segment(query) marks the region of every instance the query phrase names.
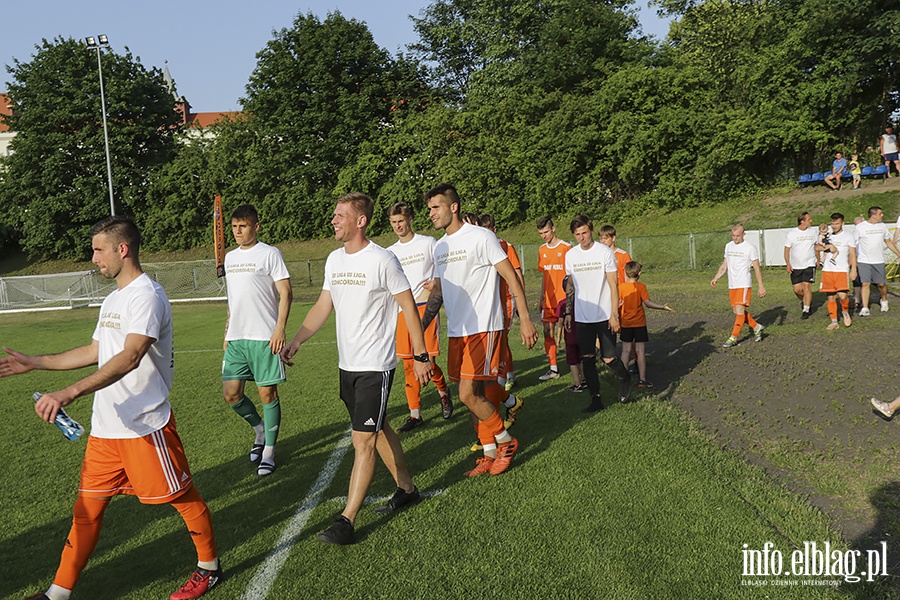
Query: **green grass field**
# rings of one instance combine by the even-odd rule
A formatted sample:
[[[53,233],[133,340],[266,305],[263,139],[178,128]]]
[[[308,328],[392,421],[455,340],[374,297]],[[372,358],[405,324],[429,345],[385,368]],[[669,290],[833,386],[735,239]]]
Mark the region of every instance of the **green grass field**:
[[[519,378],[535,384],[520,389],[526,406],[512,431],[523,444],[509,472],[497,477],[463,478],[476,457],[467,450],[474,434],[468,417],[460,406],[451,421],[442,420],[433,387],[424,392],[426,426],[402,438],[416,484],[428,495],[418,506],[387,519],[365,507],[357,522],[357,544],[331,548],[314,539],[342,508],[353,452],[344,453],[332,480],[322,476],[347,430],[349,420],[337,392],[337,359],[331,323],[299,351],[299,362],[280,391],[284,413],[276,474],[262,480],[246,458],[252,439],[249,428],[222,402],[219,376],[224,304],[174,306],[176,376],[171,398],[198,488],[212,509],[226,580],[209,598],[261,598],[259,582],[271,587],[266,598],[767,598],[888,597],[880,582],[834,587],[775,587],[775,578],[742,578],[742,549],[762,549],[767,541],[786,554],[810,539],[847,548],[829,518],[756,468],[730,453],[673,404],[651,395],[586,417],[579,410],[589,398],[564,392],[568,379],[536,383],[546,366],[542,348],[527,350],[513,342]],[[51,582],[70,523],[84,441],[69,443],[55,428],[37,420],[30,403],[31,392],[58,389],[80,374],[37,372],[0,381],[6,408],[0,427],[5,453],[0,469],[0,512],[4,525],[0,538],[0,598],[20,598],[44,589]],[[195,553],[178,514],[168,506],[145,506],[129,496],[115,499],[107,512],[101,540],[75,592],[74,599],[168,598],[193,569]],[[89,341],[96,317],[96,308],[52,313],[0,315],[0,343],[28,353],[58,352]],[[398,425],[407,414],[401,372],[396,379],[388,415]],[[380,467],[369,494],[380,503],[395,489],[385,469]],[[80,399],[68,412],[86,425],[90,419],[90,399]],[[310,305],[295,303],[289,330],[295,331]],[[654,298],[665,298],[669,290],[664,277],[652,290]],[[615,396],[610,375],[603,378],[606,399]],[[765,589],[749,588],[748,581],[767,582]]]

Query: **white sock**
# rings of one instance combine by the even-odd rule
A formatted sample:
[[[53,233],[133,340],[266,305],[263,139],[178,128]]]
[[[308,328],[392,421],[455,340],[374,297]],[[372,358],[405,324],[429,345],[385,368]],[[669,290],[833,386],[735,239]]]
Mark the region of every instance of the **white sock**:
[[[420,409],[411,409],[410,412],[410,416],[413,418],[419,419],[420,417]]]
[[[803,312],[809,312],[810,310],[810,306],[808,305],[804,305],[803,308]]]
[[[495,435],[495,439],[498,444],[508,443],[512,438],[512,437],[505,428],[499,435]]]
[[[516,397],[512,394],[510,394],[508,398],[504,401],[504,405],[509,408],[512,408],[516,403]]]
[[[515,381],[516,376],[515,373],[516,372],[508,372],[506,375],[507,382],[508,381]]]
[[[502,387],[504,387],[506,382],[506,379],[502,377],[498,377],[497,380],[498,385],[499,385]]]
[[[45,594],[50,600],[69,600],[72,590],[66,589],[54,584],[52,584]]]
[[[261,421],[258,425],[253,427],[256,434],[255,444],[259,445],[265,443],[265,430],[264,423]]]
[[[219,562],[218,557],[212,561],[198,561],[198,567],[210,571],[216,571],[219,567]]]
[[[262,454],[262,462],[274,463],[275,447],[273,446],[264,446]]]

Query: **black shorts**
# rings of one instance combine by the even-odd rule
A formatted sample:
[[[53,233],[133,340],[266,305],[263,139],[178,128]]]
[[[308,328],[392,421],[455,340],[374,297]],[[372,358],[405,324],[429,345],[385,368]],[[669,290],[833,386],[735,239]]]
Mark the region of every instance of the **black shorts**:
[[[620,331],[620,338],[622,342],[648,342],[649,340],[647,326],[642,326],[640,327],[623,327]]]
[[[596,342],[599,337],[600,343],[600,354],[601,358],[614,358],[616,355],[616,336],[610,329],[608,320],[594,323],[586,323],[576,322],[576,328],[579,348],[582,358],[596,356]]]
[[[377,432],[382,430],[386,421],[386,409],[394,375],[394,369],[382,372],[352,372],[340,370],[340,395],[346,406],[350,415],[353,431],[370,432]]]
[[[793,286],[801,283],[814,283],[815,279],[816,267],[808,267],[804,269],[794,269],[789,275]]]

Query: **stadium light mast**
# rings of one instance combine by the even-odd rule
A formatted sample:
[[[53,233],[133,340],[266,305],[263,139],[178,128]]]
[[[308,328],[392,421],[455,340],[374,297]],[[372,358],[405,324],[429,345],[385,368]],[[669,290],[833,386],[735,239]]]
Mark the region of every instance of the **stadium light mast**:
[[[111,216],[115,216],[113,185],[107,123],[104,84],[103,79],[101,57],[101,48],[109,46],[109,41],[107,35],[101,34],[96,37],[92,36],[87,37],[85,41],[88,47],[96,50],[97,54],[101,99],[103,129],[104,133],[106,161],[107,168],[110,210]]]

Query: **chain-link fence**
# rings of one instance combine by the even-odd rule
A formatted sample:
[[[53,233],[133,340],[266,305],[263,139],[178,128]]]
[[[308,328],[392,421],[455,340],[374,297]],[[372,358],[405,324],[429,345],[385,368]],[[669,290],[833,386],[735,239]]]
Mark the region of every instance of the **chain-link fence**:
[[[102,277],[96,270],[62,274],[7,277],[0,277],[0,311],[68,308],[98,303],[115,287],[115,283]],[[656,236],[620,237],[616,243],[651,271],[691,271],[714,270],[722,263],[725,244],[731,240],[729,231]],[[142,264],[145,272],[162,285],[173,302],[215,300],[226,300],[225,278],[216,278],[214,260],[198,261]],[[290,274],[294,300],[311,301],[318,297],[323,281],[325,258],[286,262]],[[768,267],[784,267],[784,239],[790,228],[763,230],[747,230],[745,239],[759,248],[761,265]],[[539,244],[523,244],[515,246],[525,273],[536,272]],[[885,260],[888,265],[888,273],[897,276],[897,258],[885,247]],[[854,227],[848,224],[846,228],[852,232]]]

